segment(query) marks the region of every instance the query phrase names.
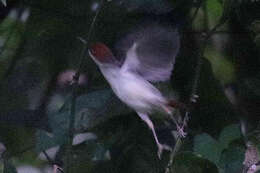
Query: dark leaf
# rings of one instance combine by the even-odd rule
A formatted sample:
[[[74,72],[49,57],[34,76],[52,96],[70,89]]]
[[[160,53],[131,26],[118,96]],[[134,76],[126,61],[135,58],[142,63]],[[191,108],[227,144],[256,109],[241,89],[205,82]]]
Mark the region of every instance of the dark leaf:
[[[218,168],[213,164],[207,160],[203,158],[197,156],[190,152],[186,152],[184,153],[183,153],[176,155],[173,166],[172,165],[171,172],[174,173],[196,173],[207,172],[214,173],[218,173]]]
[[[58,115],[59,115],[60,120],[61,121],[57,122],[56,123],[55,129],[53,125],[53,132],[56,143],[61,144],[65,143],[68,138],[69,130],[69,115],[71,114],[64,112],[66,113],[55,114]]]
[[[220,144],[225,148],[227,148],[230,142],[231,142],[236,139],[239,139],[241,137],[241,133],[239,127],[239,125],[237,124],[233,124],[231,125],[230,125],[224,128],[221,133],[219,139]]]
[[[109,150],[107,150],[105,146],[99,143],[97,143],[96,148],[94,152],[94,155],[93,160],[96,161],[102,161],[110,159]]]
[[[69,105],[69,101],[64,107],[64,109],[60,112],[54,112],[49,114],[48,116],[50,125],[52,132],[51,134],[48,133],[44,131],[39,130],[36,134],[37,140],[36,151],[39,152],[47,149],[51,147],[64,144],[67,141],[68,137],[70,113],[69,109],[67,109],[70,104]]]
[[[37,140],[36,147],[36,152],[40,152],[52,147],[56,146],[57,144],[54,140],[54,138],[49,135],[44,131],[40,130],[39,129],[36,133],[36,142]]]
[[[243,147],[237,146],[232,146],[227,149],[227,150],[222,153],[220,161],[220,164],[219,164],[222,170],[223,168],[224,172],[225,173],[234,173],[241,172],[242,166],[243,168],[243,164],[245,149]]]
[[[252,23],[250,27],[253,32],[257,34],[260,33],[260,20],[256,20],[253,22]]]
[[[77,98],[77,102],[76,109],[79,110],[86,108],[91,109],[99,109],[103,107],[107,102],[108,104],[110,97],[111,99],[112,94],[112,90],[108,89],[104,89],[104,90],[95,91],[81,96]]]
[[[93,127],[97,125],[101,122],[103,122],[114,116],[116,116],[122,114],[129,113],[130,109],[127,108],[125,104],[120,101],[113,93],[111,89],[107,89],[103,90],[97,91],[78,97],[76,101],[76,128],[83,129],[93,128]]]
[[[164,13],[169,12],[172,8],[169,3],[168,1],[160,0],[131,0],[127,1],[119,0],[115,0],[115,3],[119,4],[119,5],[124,7],[129,11],[135,11],[148,12],[159,13]]]
[[[217,165],[219,165],[218,164],[223,148],[217,141],[207,134],[203,134],[195,136],[194,143],[194,149],[193,147],[194,152],[198,154],[203,158],[207,159],[211,161]]]
[[[235,0],[224,0],[223,9],[222,15],[219,22],[221,23],[225,23],[229,18],[230,17],[230,13],[231,13],[233,9],[234,11],[235,2],[236,4]]]
[[[11,162],[10,160],[4,160],[4,168],[3,173],[17,173],[17,171],[15,167]]]
[[[70,112],[71,111],[67,110],[63,112],[59,112],[55,113],[49,115],[50,123],[52,130],[54,136],[53,137],[53,141],[54,139],[55,143],[60,145],[65,143],[68,138],[69,130],[69,128]]]

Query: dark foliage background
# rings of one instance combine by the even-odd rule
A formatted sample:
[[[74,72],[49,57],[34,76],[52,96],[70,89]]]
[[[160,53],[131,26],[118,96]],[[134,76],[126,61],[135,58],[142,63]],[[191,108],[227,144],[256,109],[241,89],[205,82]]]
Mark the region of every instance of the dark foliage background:
[[[27,172],[52,172],[56,164],[66,173],[81,172],[159,173],[163,172],[186,173],[228,173],[249,172],[248,168],[260,161],[259,155],[260,83],[260,2],[256,0],[115,0],[108,1],[96,0],[83,0],[79,1],[67,0],[0,0],[0,144],[1,161],[0,168],[4,173]],[[175,131],[173,126],[165,124],[165,120],[159,115],[152,116],[161,141],[173,147],[173,152],[164,152],[161,161],[157,156],[157,149],[151,132],[135,113],[118,100],[111,90],[98,69],[87,54],[88,44],[98,41],[105,42],[115,52],[115,42],[138,23],[148,18],[171,24],[177,27],[181,36],[181,46],[171,79],[167,84],[157,84],[164,94],[182,102],[188,103],[192,93],[200,96],[193,110],[189,114],[190,118],[187,127],[188,137],[180,139],[170,133]],[[185,112],[177,111],[183,118]]]

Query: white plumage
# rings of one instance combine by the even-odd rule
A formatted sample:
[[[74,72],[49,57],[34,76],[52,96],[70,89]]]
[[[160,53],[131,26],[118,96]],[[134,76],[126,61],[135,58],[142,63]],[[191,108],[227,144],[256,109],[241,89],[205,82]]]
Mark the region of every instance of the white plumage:
[[[152,131],[158,148],[158,156],[160,157],[162,150],[165,149],[169,150],[169,147],[161,144],[158,140],[152,121],[147,116],[155,110],[167,113],[170,113],[167,99],[163,96],[157,88],[152,85],[149,81],[153,82],[162,81],[169,79],[174,65],[175,59],[179,49],[179,37],[177,32],[173,29],[155,24],[151,25],[143,28],[138,28],[137,31],[131,33],[124,38],[121,39],[117,45],[121,45],[118,50],[124,56],[119,58],[124,59],[124,63],[120,66],[118,61],[108,47],[101,43],[93,44],[89,50],[89,54],[99,67],[102,73],[119,99],[137,112],[141,119],[145,121]],[[181,128],[177,127],[178,131]]]

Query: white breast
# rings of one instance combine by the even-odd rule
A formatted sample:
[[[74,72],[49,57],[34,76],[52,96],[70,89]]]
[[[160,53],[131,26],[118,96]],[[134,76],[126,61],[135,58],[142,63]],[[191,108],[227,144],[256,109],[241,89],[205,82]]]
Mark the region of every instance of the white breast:
[[[118,77],[115,83],[110,83],[113,90],[118,97],[125,103],[130,107],[134,109],[138,112],[150,112],[154,109],[158,108],[161,104],[166,102],[165,100],[159,91],[151,84],[147,81],[143,79],[135,74],[129,73],[121,73]]]

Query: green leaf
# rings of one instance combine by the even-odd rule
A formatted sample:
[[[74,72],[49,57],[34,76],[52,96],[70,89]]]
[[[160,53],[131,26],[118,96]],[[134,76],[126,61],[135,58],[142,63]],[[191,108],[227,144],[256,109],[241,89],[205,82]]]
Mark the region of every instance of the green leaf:
[[[194,143],[194,149],[195,153],[199,154],[201,157],[209,160],[213,162],[218,167],[220,172],[222,172],[225,167],[226,170],[226,166],[222,165],[227,163],[225,161],[223,164],[223,152],[225,148],[228,148],[229,144],[233,141],[237,139],[241,138],[241,135],[238,124],[233,124],[224,128],[221,133],[219,139],[219,141],[217,141],[207,134],[203,134],[195,136]],[[234,160],[234,164],[237,164],[235,158],[230,158],[231,160],[230,162]],[[237,161],[240,163],[241,159]],[[221,164],[220,162],[221,158],[222,160]]]
[[[231,142],[236,139],[239,139],[241,136],[241,131],[240,133],[239,125],[237,124],[234,124],[230,125],[224,128],[221,133],[219,139],[220,144],[224,147],[222,148],[227,148],[230,142]]]
[[[41,131],[39,130],[36,134],[37,138],[37,142],[36,151],[40,152],[41,151],[45,150],[51,147],[64,144],[67,141],[69,132],[69,128],[70,112],[69,107],[70,103],[68,100],[63,107],[61,112],[53,112],[48,114],[49,122],[52,130],[52,134],[50,135],[43,131]]]
[[[2,4],[5,6],[7,6],[7,4],[6,0],[1,0]]]
[[[126,107],[124,106],[117,107],[120,104],[124,105],[117,99],[115,97],[110,89],[103,89],[105,90],[100,90],[89,93],[85,95],[79,96],[76,100],[75,123],[74,125],[77,131],[78,130],[89,128],[94,126],[100,122],[109,118],[110,118],[109,114],[113,116],[119,113],[116,113],[121,110]],[[70,110],[71,102],[71,97],[67,98],[63,106],[60,109],[60,111],[53,112],[49,114],[50,125],[53,131],[53,140],[55,144],[60,145],[66,142],[68,136],[70,116],[71,114]],[[114,110],[118,110],[115,112]]]
[[[233,147],[229,147],[226,151],[225,150],[221,156],[220,162],[220,166],[224,171],[224,173],[235,173],[240,172],[241,169],[243,165],[245,149],[243,147],[237,146],[231,146]]]
[[[49,115],[50,124],[53,131],[53,140],[54,140],[56,144],[60,145],[65,143],[68,138],[69,130],[70,111],[70,110],[65,110],[67,111],[54,113]]]
[[[111,89],[105,89],[103,90],[97,91],[78,97],[76,101],[76,118],[75,127],[78,128],[92,128],[97,125],[101,122],[103,122],[114,116],[116,116],[122,114],[129,113],[130,109],[116,97],[113,93]]]
[[[38,152],[38,153],[52,147],[57,145],[55,141],[54,142],[54,138],[48,135],[45,131],[39,130],[36,133],[36,142],[37,140],[36,147],[36,152]]]
[[[14,59],[17,52],[20,44],[22,40],[22,37],[24,33],[25,29],[25,23],[20,21],[18,17],[19,17],[17,9],[12,9],[9,14],[0,24],[0,78],[2,78],[12,61],[14,62],[13,58]],[[25,13],[28,13],[28,11],[22,11],[21,16]]]
[[[174,163],[171,168],[172,171],[170,172],[175,173],[175,172],[177,173],[181,172],[182,173],[199,173],[203,172],[218,173],[218,168],[214,164],[207,160],[203,158],[197,156],[190,152],[185,152],[177,155],[176,156],[174,162]]]
[[[207,47],[204,54],[205,54],[205,56],[210,62],[211,63],[213,72],[216,78],[222,82],[222,84],[225,84],[230,83],[234,81],[236,76],[234,64],[228,59],[228,57],[220,52],[216,50],[209,47]]]
[[[207,134],[205,133],[203,133],[203,134],[195,136],[194,143],[194,148],[193,148],[196,153],[203,158],[207,159],[211,161],[217,165],[219,165],[218,164],[223,148],[217,141]]]
[[[55,141],[56,141],[61,144],[62,143],[66,140],[68,134],[70,119],[71,111],[70,109],[71,105],[72,97],[70,94],[66,99],[64,103],[59,110],[49,113],[48,116],[50,124],[51,127],[54,135]]]
[[[76,130],[80,130],[89,128],[93,127],[99,123],[110,118],[115,115],[119,114],[126,109],[126,106],[116,98],[111,89],[103,89],[105,90],[100,90],[89,93],[85,95],[79,96],[76,100],[75,122],[74,127],[75,125]],[[68,137],[69,126],[70,116],[71,97],[68,97],[63,105],[59,111],[53,112],[49,114],[50,125],[53,131],[53,135],[52,139],[55,143],[47,144],[43,144],[43,146],[39,148],[45,148],[52,144],[60,145],[65,143]],[[121,104],[123,106],[117,106]]]
[[[76,103],[76,109],[78,110],[86,108],[91,109],[97,109],[101,108],[108,102],[112,95],[112,90],[110,89],[106,89],[102,90],[96,91],[78,97]]]
[[[4,168],[3,173],[17,173],[17,171],[15,167],[10,161],[11,160],[4,160]]]
[[[219,1],[217,0],[207,0],[206,3],[207,7],[208,19],[209,26],[210,28],[214,26],[218,23],[219,23],[219,21],[221,17],[223,8],[222,7]]]
[[[81,96],[77,98],[76,103],[76,122],[75,126],[79,128],[88,128],[94,126],[100,119],[102,120],[108,118],[106,109],[109,104],[113,104],[112,100],[112,91],[109,89],[105,89],[103,90],[95,91]]]

